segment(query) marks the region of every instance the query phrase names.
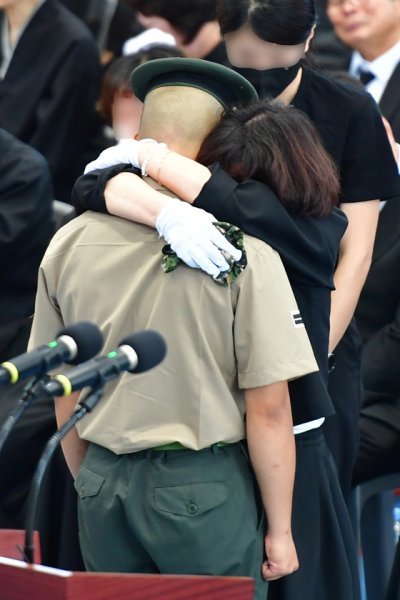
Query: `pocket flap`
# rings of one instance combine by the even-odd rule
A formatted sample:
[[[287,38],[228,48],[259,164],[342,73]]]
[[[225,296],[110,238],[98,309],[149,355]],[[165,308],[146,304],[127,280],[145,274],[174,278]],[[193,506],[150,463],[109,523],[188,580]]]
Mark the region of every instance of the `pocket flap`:
[[[155,504],[158,510],[178,515],[192,517],[202,514],[224,503],[227,498],[227,491],[225,483],[221,482],[208,482],[206,483],[197,483],[180,486],[173,486],[169,487],[155,488],[154,493]]]
[[[77,477],[74,483],[74,486],[80,498],[83,498],[97,495],[105,481],[105,477],[89,469],[83,465],[80,469]]]

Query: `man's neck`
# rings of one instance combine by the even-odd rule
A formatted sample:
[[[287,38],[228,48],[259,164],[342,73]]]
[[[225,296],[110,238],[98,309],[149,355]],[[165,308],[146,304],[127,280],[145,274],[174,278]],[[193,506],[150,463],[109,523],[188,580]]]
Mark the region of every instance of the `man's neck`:
[[[18,36],[19,32],[30,18],[34,11],[39,0],[22,0],[11,7],[6,9],[6,15],[9,29],[10,41],[13,44]]]
[[[161,143],[166,143],[170,151],[175,152],[190,159],[195,160],[196,158],[201,144],[191,141],[182,140],[178,141],[175,135],[172,137],[168,135],[164,135],[159,131],[156,133],[150,129],[145,129],[143,133],[140,130],[137,137],[138,140],[151,138]]]
[[[186,45],[180,45],[182,52],[189,58],[203,58],[209,54],[221,41],[221,35],[218,23],[219,22],[214,21],[204,24],[193,41]]]
[[[375,60],[384,54],[388,51],[400,41],[400,30],[397,30],[392,33],[377,39],[369,39],[365,44],[361,44],[356,48],[355,48],[366,61],[371,62]]]

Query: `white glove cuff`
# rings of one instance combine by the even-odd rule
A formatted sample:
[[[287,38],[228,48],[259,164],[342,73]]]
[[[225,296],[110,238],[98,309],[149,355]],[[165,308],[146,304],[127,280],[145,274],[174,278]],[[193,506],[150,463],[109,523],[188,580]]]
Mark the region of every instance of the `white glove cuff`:
[[[171,207],[173,211],[175,209],[172,207],[180,208],[183,203],[179,199],[175,198],[170,198],[162,209],[157,217],[155,225],[158,233],[160,237],[166,237],[164,236],[166,226],[168,225],[171,213]]]

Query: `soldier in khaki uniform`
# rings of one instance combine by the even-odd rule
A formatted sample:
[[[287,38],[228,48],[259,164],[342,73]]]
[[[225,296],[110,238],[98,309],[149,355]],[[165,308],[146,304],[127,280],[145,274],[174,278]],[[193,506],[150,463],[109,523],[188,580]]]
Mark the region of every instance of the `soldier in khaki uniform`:
[[[146,328],[158,330],[168,342],[168,355],[161,365],[143,376],[126,374],[106,387],[105,398],[85,420],[65,439],[64,452],[78,490],[81,548],[88,570],[253,576],[256,581],[256,598],[266,598],[267,582],[297,569],[297,559],[291,535],[291,504],[295,454],[287,380],[318,370],[304,327],[293,317],[299,312],[280,258],[268,245],[254,238],[244,236],[247,265],[230,286],[220,286],[207,275],[182,265],[167,275],[161,268],[163,242],[152,229],[110,216],[87,212],[56,232],[41,266],[37,299],[30,346],[37,346],[50,338],[63,325],[89,318],[100,326],[105,337],[105,351],[113,349],[128,332]],[[205,135],[215,125],[224,106],[235,96],[239,100],[251,99],[255,91],[237,73],[211,63],[180,59],[175,71],[152,73],[159,85],[149,82],[140,134],[165,139],[173,149],[194,157]],[[56,401],[57,419],[60,425],[75,407],[75,395]],[[243,442],[246,436],[257,488]],[[269,526],[264,526],[263,507]]]

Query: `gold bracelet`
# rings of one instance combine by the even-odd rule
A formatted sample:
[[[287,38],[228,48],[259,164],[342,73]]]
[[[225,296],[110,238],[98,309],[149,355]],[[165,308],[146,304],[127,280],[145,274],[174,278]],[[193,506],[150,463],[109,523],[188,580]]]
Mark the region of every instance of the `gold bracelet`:
[[[157,172],[157,174],[156,179],[159,185],[162,185],[160,181],[160,176],[161,170],[166,159],[171,153],[171,151],[167,148],[166,152],[165,153],[161,158]]]
[[[164,143],[158,143],[155,151],[148,154],[143,161],[142,165],[141,166],[141,173],[142,177],[147,177],[148,175],[147,168],[150,161],[156,154],[157,150],[164,149],[168,149],[167,145]]]

